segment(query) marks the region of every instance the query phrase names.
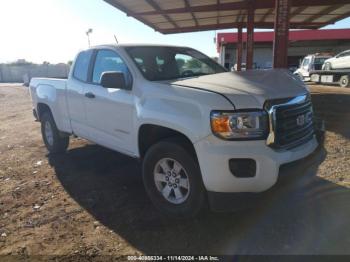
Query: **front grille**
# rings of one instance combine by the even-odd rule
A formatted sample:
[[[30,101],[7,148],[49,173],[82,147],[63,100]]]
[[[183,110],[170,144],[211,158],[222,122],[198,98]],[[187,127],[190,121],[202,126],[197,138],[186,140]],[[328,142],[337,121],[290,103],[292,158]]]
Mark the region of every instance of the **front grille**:
[[[286,103],[282,104],[273,105],[271,108],[270,115],[273,119],[272,127],[273,135],[273,140],[269,146],[279,149],[289,149],[300,145],[312,139],[314,132],[313,117],[312,104],[309,96],[304,96],[303,100],[299,97],[298,101],[293,102],[293,99]]]

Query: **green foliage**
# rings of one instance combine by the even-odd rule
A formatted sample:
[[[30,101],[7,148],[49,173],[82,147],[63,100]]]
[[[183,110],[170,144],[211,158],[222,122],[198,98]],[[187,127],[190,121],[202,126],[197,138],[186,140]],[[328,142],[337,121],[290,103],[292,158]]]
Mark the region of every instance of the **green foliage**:
[[[189,68],[201,68],[202,63],[199,60],[195,59],[191,59],[187,61],[186,62],[186,67]]]
[[[185,60],[181,58],[177,58],[176,61],[177,64],[179,68],[183,68],[185,64]]]

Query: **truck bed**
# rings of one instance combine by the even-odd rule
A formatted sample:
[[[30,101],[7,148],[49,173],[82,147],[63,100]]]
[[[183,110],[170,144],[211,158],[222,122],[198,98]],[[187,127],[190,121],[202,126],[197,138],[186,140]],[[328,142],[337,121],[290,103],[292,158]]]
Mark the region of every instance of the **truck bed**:
[[[350,69],[341,69],[339,70],[315,70],[310,72],[310,80],[313,82],[324,84],[338,84],[342,87],[341,82],[344,80],[340,79],[345,76],[346,76],[350,77]]]
[[[32,78],[30,82],[30,86],[32,87],[36,87],[39,85],[51,85],[57,88],[65,88],[67,79],[65,78]]]
[[[350,69],[341,69],[337,70],[315,70],[310,72],[310,75],[314,74],[323,75],[333,75],[337,74],[341,75],[346,74],[350,74]]]

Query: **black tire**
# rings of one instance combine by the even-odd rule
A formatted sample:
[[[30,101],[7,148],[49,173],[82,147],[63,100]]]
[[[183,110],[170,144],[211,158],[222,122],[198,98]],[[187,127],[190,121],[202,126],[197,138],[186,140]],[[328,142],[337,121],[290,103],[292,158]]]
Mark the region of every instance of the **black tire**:
[[[61,153],[65,152],[68,147],[69,143],[69,136],[63,136],[57,128],[57,127],[53,118],[50,112],[47,112],[42,115],[41,120],[41,127],[42,137],[46,147],[50,153]],[[50,144],[45,133],[45,128],[46,124],[51,125],[52,135],[53,140]]]
[[[350,85],[349,76],[347,75],[345,75],[341,77],[339,81],[339,85],[342,87],[350,87]]]
[[[164,140],[152,146],[147,152],[143,161],[143,180],[146,191],[155,207],[163,213],[173,219],[187,219],[195,217],[206,205],[205,188],[204,188],[198,163],[194,156],[185,149],[186,147],[181,145],[181,143],[174,140]],[[182,203],[175,204],[168,201],[157,188],[154,176],[154,171],[158,162],[165,158],[173,159],[180,163],[187,174],[190,189],[186,200]],[[173,190],[171,193],[175,193]]]

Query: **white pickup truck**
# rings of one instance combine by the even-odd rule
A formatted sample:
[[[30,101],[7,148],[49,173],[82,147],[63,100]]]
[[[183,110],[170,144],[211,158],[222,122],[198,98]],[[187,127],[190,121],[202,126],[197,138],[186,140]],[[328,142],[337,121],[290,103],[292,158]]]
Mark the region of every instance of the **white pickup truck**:
[[[228,197],[243,193],[254,196],[270,188],[277,182],[280,165],[305,157],[315,150],[317,143],[314,133],[312,106],[309,94],[304,84],[286,70],[252,70],[244,72],[228,72],[217,63],[194,49],[183,47],[147,45],[107,45],[92,48],[79,53],[74,63],[68,80],[33,78],[30,85],[34,116],[41,122],[42,137],[50,153],[58,153],[67,150],[70,135],[79,136],[97,144],[142,160],[143,166],[143,179],[146,191],[155,206],[168,215],[179,218],[192,217],[209,203],[213,209]]]

